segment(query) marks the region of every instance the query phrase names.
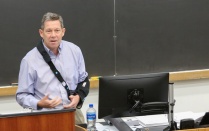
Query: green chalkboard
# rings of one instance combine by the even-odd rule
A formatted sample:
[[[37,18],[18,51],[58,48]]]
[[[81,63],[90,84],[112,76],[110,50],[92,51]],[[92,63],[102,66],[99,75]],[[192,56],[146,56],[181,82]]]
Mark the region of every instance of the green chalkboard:
[[[35,47],[38,42],[41,38],[39,35],[38,30],[40,28],[42,16],[47,12],[54,12],[59,14],[63,16],[66,33],[63,39],[70,41],[78,45],[81,49],[83,53],[85,59],[86,65],[87,70],[90,76],[98,75],[103,74],[107,75],[114,72],[113,33],[113,1],[111,0],[43,0],[2,0],[0,3],[0,13],[1,19],[0,23],[1,35],[0,34],[1,41],[0,45],[1,49],[0,54],[0,58],[1,62],[0,67],[0,85],[8,85],[14,82],[17,82],[18,78],[19,68],[21,60],[28,51]]]
[[[186,70],[205,69],[209,68],[209,56],[208,52],[209,46],[209,0],[127,0],[117,0],[116,3],[117,41],[117,70],[118,74],[133,74],[138,73],[159,72],[182,71]]]
[[[178,71],[202,69],[207,69],[209,66],[209,57],[208,53],[209,45],[209,0],[61,0],[57,1],[47,0],[2,0],[0,3],[0,14],[1,18],[0,25],[1,32],[0,55],[1,64],[0,65],[0,85],[8,85],[14,82],[17,82],[20,62],[24,55],[35,46],[40,39],[38,31],[43,14],[47,12],[55,12],[63,16],[65,26],[67,31],[63,39],[70,41],[78,45],[81,49],[85,59],[86,67],[90,77],[95,76],[131,74]]]

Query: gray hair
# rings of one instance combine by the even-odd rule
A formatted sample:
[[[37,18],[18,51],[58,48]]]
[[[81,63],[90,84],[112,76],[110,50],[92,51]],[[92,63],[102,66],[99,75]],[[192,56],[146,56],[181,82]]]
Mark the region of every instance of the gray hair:
[[[54,13],[48,12],[45,14],[44,15],[41,22],[41,29],[44,29],[44,25],[45,21],[50,21],[59,20],[62,28],[64,28],[64,25],[62,16],[59,16],[61,15]]]

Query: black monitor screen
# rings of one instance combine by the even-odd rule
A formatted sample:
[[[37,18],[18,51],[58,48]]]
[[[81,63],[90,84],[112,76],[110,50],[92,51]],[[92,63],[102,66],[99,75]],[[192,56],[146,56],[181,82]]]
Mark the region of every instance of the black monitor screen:
[[[99,99],[98,114],[98,118],[113,117],[124,117],[135,116],[146,115],[159,114],[163,114],[168,112],[168,101],[169,77],[169,73],[151,73],[149,74],[124,75],[122,76],[108,76],[100,77],[99,80]]]

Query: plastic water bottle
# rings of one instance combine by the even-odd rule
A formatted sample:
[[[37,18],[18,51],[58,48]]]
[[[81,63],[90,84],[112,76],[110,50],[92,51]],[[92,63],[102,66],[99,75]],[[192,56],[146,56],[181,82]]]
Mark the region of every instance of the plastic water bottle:
[[[89,104],[89,107],[86,112],[87,124],[87,130],[90,131],[96,131],[96,126],[95,128],[96,120],[96,111],[93,107],[93,104]]]

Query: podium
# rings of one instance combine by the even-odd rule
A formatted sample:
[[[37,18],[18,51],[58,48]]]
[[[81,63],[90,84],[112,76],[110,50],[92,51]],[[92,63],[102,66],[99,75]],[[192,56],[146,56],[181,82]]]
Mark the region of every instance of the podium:
[[[0,130],[3,131],[75,131],[75,109],[65,109],[61,110],[54,110],[46,111],[30,112],[16,113],[10,114],[6,114],[0,115]]]

